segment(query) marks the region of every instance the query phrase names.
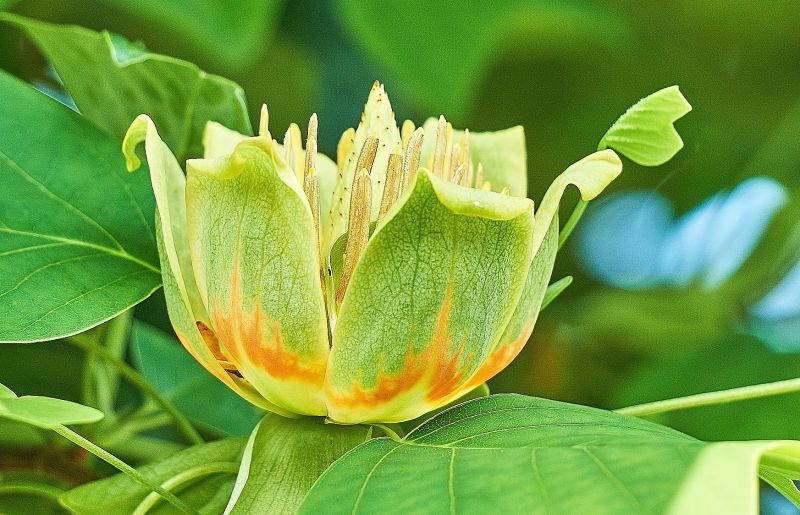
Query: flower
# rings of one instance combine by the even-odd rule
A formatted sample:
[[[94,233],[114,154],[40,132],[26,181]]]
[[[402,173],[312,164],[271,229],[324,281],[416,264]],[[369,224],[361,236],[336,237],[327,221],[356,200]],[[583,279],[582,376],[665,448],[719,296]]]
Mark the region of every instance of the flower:
[[[409,420],[447,404],[485,382],[509,364],[530,337],[552,270],[558,241],[557,207],[567,185],[577,185],[585,201],[594,197],[622,171],[619,157],[611,150],[598,151],[568,168],[551,186],[537,211],[526,195],[525,137],[521,127],[483,134],[455,130],[442,116],[417,128],[407,120],[399,129],[383,86],[375,82],[358,128],[345,131],[338,144],[336,162],[317,152],[317,117],[311,116],[304,149],[299,126],[291,125],[280,146],[268,131],[268,111],[264,107],[258,136],[248,137],[211,122],[205,127],[203,159],[188,159],[185,174],[145,114],[134,120],[122,145],[130,171],[141,166],[135,150],[143,140],[157,204],[156,225],[164,287],[171,323],[184,346],[205,368],[250,402],[286,416],[326,416],[336,423],[395,422]]]

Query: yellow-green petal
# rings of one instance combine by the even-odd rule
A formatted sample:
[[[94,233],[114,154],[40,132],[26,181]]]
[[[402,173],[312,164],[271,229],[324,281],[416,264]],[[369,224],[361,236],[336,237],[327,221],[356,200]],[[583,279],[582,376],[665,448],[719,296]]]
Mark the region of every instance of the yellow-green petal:
[[[535,216],[534,247],[537,251],[550,227],[553,219],[557,214],[560,202],[564,192],[569,185],[574,185],[579,189],[582,201],[589,201],[598,196],[622,171],[622,164],[618,155],[613,150],[603,150],[591,154],[570,166],[556,178],[546,192],[538,209]]]
[[[247,400],[263,408],[281,413],[286,412],[266,401],[245,383],[226,371],[220,364],[198,328],[198,322],[208,325],[208,316],[199,295],[192,269],[186,223],[185,177],[173,154],[161,139],[151,119],[142,114],[132,123],[123,143],[128,169],[132,171],[138,169],[141,163],[136,153],[136,147],[144,140],[150,174],[157,205],[156,218],[156,232],[164,291],[171,323],[180,340],[189,353],[211,373]]]
[[[509,188],[509,194],[514,196],[525,197],[527,193],[527,156],[524,130],[522,126],[515,126],[504,130],[483,132],[470,132],[470,145],[473,168],[477,170],[478,164],[482,164],[484,171],[484,179],[490,183],[492,191],[501,191],[505,188]],[[436,136],[437,118],[428,118],[423,125],[425,135],[422,151],[422,163],[427,163],[434,150]],[[453,144],[463,144],[464,130],[453,130]]]
[[[221,352],[268,401],[295,413],[310,415],[326,415],[322,389],[328,354],[328,332],[320,280],[318,253],[311,211],[291,169],[280,155],[277,144],[264,136],[241,140],[230,155],[213,159],[191,160],[187,163],[187,209],[191,254],[199,289],[209,311],[211,325],[219,340]]]
[[[341,307],[334,334],[326,385],[329,418],[342,423],[406,421],[443,405],[465,393],[467,383],[497,343],[520,298],[532,257],[533,207],[531,200],[471,189],[444,182],[421,169],[414,186],[387,215],[387,220],[378,227],[356,268]]]

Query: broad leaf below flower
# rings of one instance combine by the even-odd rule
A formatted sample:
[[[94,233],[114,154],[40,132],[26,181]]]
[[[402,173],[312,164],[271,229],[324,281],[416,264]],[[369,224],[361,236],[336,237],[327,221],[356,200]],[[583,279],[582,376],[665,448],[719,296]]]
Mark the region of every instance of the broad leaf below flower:
[[[433,513],[596,513],[615,514],[644,513],[745,515],[757,512],[759,473],[788,494],[793,487],[788,478],[800,478],[800,444],[793,442],[738,442],[704,443],[665,427],[639,419],[592,408],[518,395],[495,395],[474,400],[447,410],[397,441],[386,438],[374,439],[354,449],[325,472],[306,497],[299,513],[410,513],[422,511]]]
[[[0,341],[42,341],[78,333],[115,316],[149,296],[161,283],[152,218],[154,206],[146,175],[132,176],[126,172],[118,144],[78,115],[15,78],[0,72],[0,116],[5,124],[0,139],[0,181],[4,190],[0,204]]]

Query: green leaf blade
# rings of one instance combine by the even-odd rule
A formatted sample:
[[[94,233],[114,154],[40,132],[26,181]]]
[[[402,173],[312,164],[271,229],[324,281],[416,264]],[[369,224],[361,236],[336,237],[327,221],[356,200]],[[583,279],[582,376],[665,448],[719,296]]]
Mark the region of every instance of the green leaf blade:
[[[202,134],[207,121],[212,120],[243,133],[250,134],[251,130],[243,91],[238,85],[224,78],[206,73],[191,63],[149,52],[119,36],[106,32],[98,33],[81,27],[53,25],[9,14],[0,14],[0,19],[23,30],[51,62],[62,80],[65,88],[84,116],[118,140],[122,139],[135,116],[146,113],[156,122],[166,143],[174,150],[179,162],[189,156],[198,157],[202,155]]]
[[[0,74],[0,118],[4,119],[5,129],[0,137],[0,173],[5,188],[0,207],[0,341],[42,341],[75,334],[110,319],[149,296],[160,284],[158,259],[153,232],[153,200],[146,178],[127,175],[117,144],[76,114],[7,74]]]
[[[593,513],[599,510],[607,514],[658,513],[753,514],[758,495],[759,463],[767,467],[779,462],[782,475],[769,477],[775,483],[800,474],[800,444],[793,442],[728,442],[708,444],[654,423],[598,409],[517,395],[495,395],[467,402],[439,414],[398,442],[383,438],[364,443],[333,464],[310,490],[299,513],[385,513],[434,512]]]
[[[50,429],[62,425],[85,424],[97,422],[103,418],[103,413],[94,408],[64,400],[46,397],[34,396],[22,396],[24,397],[6,398],[0,397],[0,417],[29,424],[44,429]]]
[[[658,166],[670,160],[683,146],[683,141],[674,127],[674,123],[693,109],[676,85],[658,91],[644,98],[629,108],[612,126],[601,139],[598,150],[610,148],[618,151],[636,163],[646,166]]]

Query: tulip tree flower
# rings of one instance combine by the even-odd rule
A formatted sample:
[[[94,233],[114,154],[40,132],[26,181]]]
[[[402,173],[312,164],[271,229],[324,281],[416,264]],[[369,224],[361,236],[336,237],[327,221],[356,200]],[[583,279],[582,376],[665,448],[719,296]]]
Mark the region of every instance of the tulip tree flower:
[[[335,162],[317,151],[317,117],[310,118],[304,145],[299,126],[292,124],[280,145],[269,132],[267,107],[263,109],[258,136],[247,137],[210,121],[205,130],[203,159],[188,159],[185,173],[146,115],[133,121],[123,144],[130,171],[141,166],[135,148],[144,141],[157,208],[157,234],[165,294],[173,327],[185,347],[206,369],[251,403],[286,416],[322,416],[341,424],[407,421],[453,401],[493,377],[513,360],[531,335],[551,274],[558,244],[558,205],[567,185],[576,185],[584,201],[594,198],[621,172],[621,160],[613,150],[602,149],[572,165],[555,180],[536,209],[526,195],[526,158],[522,127],[487,134],[455,130],[442,116],[417,128],[408,120],[399,128],[383,86],[375,82],[357,128],[345,130],[338,144]]]

